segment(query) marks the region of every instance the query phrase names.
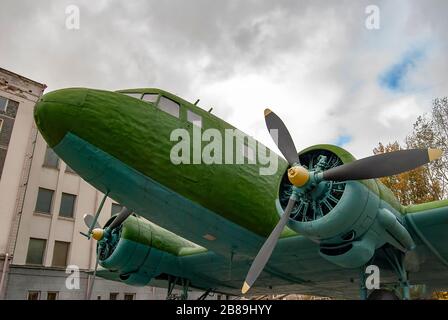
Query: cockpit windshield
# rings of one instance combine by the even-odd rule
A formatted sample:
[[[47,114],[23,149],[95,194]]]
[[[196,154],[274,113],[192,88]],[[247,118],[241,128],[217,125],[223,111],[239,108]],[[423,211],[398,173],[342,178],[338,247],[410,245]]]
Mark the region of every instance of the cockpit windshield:
[[[158,95],[159,94],[150,93],[146,93],[145,95],[144,93],[142,100],[149,102],[155,103],[157,101]]]
[[[122,93],[128,96],[135,97],[133,98],[141,99],[142,94],[140,93]]]

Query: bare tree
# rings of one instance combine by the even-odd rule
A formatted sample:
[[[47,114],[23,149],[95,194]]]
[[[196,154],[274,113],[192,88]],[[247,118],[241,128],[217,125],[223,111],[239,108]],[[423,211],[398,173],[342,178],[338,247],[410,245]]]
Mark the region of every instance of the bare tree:
[[[430,147],[440,149],[444,151],[443,156],[439,160],[431,162],[427,167],[429,169],[428,173],[428,177],[432,183],[438,182],[440,189],[440,193],[438,196],[440,199],[448,197],[448,113],[448,97],[438,98],[433,100],[433,106],[431,114],[418,117],[417,121],[414,125],[414,131],[406,139],[406,144],[408,148],[425,148]]]

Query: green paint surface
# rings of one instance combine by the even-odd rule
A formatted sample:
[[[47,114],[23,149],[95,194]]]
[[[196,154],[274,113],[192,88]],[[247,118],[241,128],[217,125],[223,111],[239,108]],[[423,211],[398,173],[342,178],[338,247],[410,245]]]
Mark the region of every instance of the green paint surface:
[[[144,218],[140,217],[130,216],[123,224],[122,238],[152,247],[164,252],[177,256],[202,253],[208,250],[163,228],[162,228]]]
[[[433,201],[431,202],[414,205],[410,205],[405,207],[404,211],[407,215],[407,213],[412,213],[424,211],[441,208],[448,207],[448,199],[444,199],[446,200]]]

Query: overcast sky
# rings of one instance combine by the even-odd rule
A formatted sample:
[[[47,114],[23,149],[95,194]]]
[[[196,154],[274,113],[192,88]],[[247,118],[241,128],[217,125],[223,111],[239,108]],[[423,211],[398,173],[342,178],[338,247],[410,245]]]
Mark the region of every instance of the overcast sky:
[[[411,130],[417,116],[431,110],[431,99],[448,95],[448,1],[297,1],[236,1],[200,0],[64,1],[31,1],[2,0],[0,7],[0,66],[48,85],[47,91],[65,87],[79,86],[112,90],[136,87],[159,87],[193,102],[200,97],[203,109],[213,106],[215,114],[268,145],[273,146],[265,128],[263,110],[268,106],[282,117],[291,131],[298,150],[317,143],[339,144],[359,158],[370,155],[379,141],[386,142],[403,139]],[[77,5],[80,13],[80,29],[67,29],[67,5]],[[379,9],[379,29],[368,29],[365,22],[372,14],[366,14],[367,5],[376,5]]]

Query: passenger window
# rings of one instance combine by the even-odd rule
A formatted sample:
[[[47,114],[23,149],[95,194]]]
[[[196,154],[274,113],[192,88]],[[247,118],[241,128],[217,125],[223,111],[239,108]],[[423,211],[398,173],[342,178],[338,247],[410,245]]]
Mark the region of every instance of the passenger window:
[[[159,94],[144,94],[142,100],[149,102],[154,103],[157,101],[158,95]]]
[[[201,128],[202,128],[202,117],[189,110],[187,110],[187,120],[193,124]]]
[[[122,93],[128,96],[133,97],[139,99],[140,99],[142,94],[140,93]]]
[[[161,96],[158,105],[160,109],[178,118],[179,118],[179,108],[180,108],[179,104],[165,97]]]

